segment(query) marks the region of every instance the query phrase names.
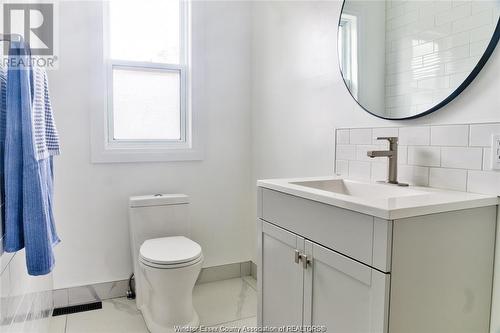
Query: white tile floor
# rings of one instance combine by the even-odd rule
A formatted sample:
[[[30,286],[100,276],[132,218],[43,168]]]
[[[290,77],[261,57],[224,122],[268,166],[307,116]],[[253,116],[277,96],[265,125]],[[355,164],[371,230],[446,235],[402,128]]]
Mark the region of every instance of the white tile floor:
[[[255,287],[255,280],[250,277],[245,277],[201,284],[195,286],[193,295],[195,307],[200,317],[200,325],[205,326],[215,326],[222,325],[230,327],[256,326],[256,315],[257,299]],[[144,333],[148,332],[140,312],[136,309],[134,301],[130,301],[125,298],[103,301],[103,309],[64,316],[51,317],[50,333],[77,333],[81,332],[92,333],[121,333],[125,332]]]

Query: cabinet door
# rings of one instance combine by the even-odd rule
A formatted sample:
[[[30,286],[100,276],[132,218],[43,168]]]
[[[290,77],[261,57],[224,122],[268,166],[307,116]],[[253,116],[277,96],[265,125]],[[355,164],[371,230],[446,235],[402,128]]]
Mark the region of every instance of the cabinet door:
[[[351,259],[331,250],[310,242],[305,241],[305,252],[311,261],[305,272],[304,299],[304,325],[325,325],[329,333],[386,333],[388,318],[388,300],[390,276]]]
[[[262,284],[260,292],[262,293],[262,325],[267,326],[296,325],[302,325],[303,315],[303,293],[304,271],[301,265],[295,262],[295,251],[297,250],[302,252],[304,248],[304,239],[271,224],[263,222],[262,231]]]

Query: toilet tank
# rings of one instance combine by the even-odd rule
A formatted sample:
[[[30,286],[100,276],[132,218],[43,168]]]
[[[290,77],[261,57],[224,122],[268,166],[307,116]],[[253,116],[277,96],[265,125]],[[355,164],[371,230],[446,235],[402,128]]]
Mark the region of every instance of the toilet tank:
[[[139,249],[145,240],[162,237],[173,236],[183,236],[190,237],[190,227],[188,215],[188,210],[189,196],[182,194],[155,194],[157,195],[137,196],[129,198],[129,215],[130,237],[131,251],[134,273],[138,272],[138,261]]]

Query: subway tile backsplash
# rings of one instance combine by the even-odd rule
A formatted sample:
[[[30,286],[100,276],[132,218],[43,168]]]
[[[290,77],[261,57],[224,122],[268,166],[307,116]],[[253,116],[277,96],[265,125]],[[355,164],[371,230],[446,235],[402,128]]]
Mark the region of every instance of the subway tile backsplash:
[[[350,137],[350,143],[357,144],[371,144],[372,142],[372,131],[368,129],[352,129],[350,132],[349,139]]]
[[[399,166],[399,180],[415,185],[479,193],[500,195],[500,171],[491,170],[490,164],[491,142],[491,134],[500,134],[500,123],[488,123],[486,124],[460,124],[371,128],[344,128],[336,130],[336,153],[335,170],[336,174],[354,179],[375,181],[380,180],[385,180],[387,176],[387,162],[385,158],[367,158],[366,151],[376,149],[388,149],[388,142],[375,140],[377,137],[390,136],[399,136],[398,162]]]
[[[465,169],[480,170],[482,169],[482,164],[483,152],[481,148],[449,147],[442,147],[441,150],[442,154],[441,165],[442,167],[455,168]]]
[[[469,125],[450,125],[448,126],[431,126],[431,145],[436,146],[467,146],[469,141]]]
[[[500,172],[473,171],[468,171],[468,191],[473,192],[489,194],[495,194],[499,195],[500,189]]]
[[[408,158],[407,163],[411,165],[426,166],[430,166],[439,167],[441,159],[441,147],[415,146],[409,146],[408,149]]]
[[[426,126],[421,126],[417,127],[407,127],[399,128],[399,140],[401,145],[422,145],[426,146],[430,144],[430,127]]]
[[[491,143],[491,137],[493,134],[500,133],[500,123],[491,123],[489,124],[480,124],[471,126],[470,131],[470,141],[469,146],[474,147],[490,147]]]
[[[443,188],[460,191],[466,191],[467,187],[467,170],[461,169],[437,168],[431,168],[429,176],[429,187]]]

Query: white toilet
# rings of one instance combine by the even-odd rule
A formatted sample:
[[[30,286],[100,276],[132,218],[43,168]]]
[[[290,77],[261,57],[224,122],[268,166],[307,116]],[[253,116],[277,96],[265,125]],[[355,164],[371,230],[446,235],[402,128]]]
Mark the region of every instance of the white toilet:
[[[189,199],[186,195],[178,194],[158,194],[158,195],[131,197],[129,204],[129,215],[132,257],[136,284],[136,299],[137,307],[142,313],[149,331],[153,333],[174,332],[174,327],[179,326],[195,328],[199,325],[199,319],[192,302],[192,291],[201,269],[203,261],[203,256],[201,246],[188,238],[190,228],[188,216],[188,207]]]

